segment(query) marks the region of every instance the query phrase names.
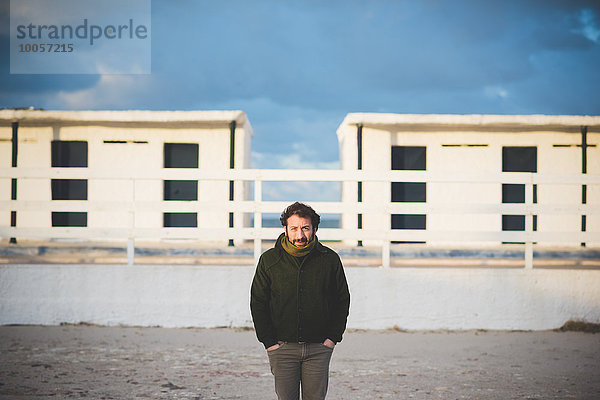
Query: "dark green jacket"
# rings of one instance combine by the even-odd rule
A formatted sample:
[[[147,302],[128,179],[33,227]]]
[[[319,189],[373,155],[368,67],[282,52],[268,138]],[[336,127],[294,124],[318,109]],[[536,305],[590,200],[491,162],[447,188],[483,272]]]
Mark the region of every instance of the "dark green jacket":
[[[267,348],[280,341],[321,343],[328,338],[335,342],[341,342],[349,310],[350,296],[343,268],[339,256],[332,250],[318,242],[313,250],[302,259],[292,256],[285,251],[281,244],[283,233],[278,239],[274,247],[262,254],[257,266],[251,289],[250,304],[252,316],[258,339]]]

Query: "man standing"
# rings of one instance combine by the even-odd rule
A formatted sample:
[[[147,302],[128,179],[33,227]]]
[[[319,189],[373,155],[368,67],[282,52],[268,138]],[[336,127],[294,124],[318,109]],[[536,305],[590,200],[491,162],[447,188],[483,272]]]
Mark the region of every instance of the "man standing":
[[[280,218],[285,231],[279,237],[274,247],[262,254],[257,266],[251,289],[250,306],[258,340],[265,346],[275,381],[275,390],[279,400],[297,400],[302,386],[302,400],[325,400],[328,384],[329,364],[335,344],[342,340],[349,310],[350,296],[343,268],[339,256],[332,250],[319,243],[316,233],[320,220],[319,215],[309,206],[296,202],[286,208]]]

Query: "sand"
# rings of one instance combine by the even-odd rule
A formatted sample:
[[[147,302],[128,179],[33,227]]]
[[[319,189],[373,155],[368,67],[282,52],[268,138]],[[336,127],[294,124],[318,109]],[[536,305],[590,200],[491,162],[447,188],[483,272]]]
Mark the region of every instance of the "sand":
[[[251,330],[221,329],[181,329],[78,326],[67,325],[55,327],[27,326],[0,326],[0,399],[59,398],[124,399],[275,399],[272,379],[264,350]],[[600,334],[577,332],[483,332],[477,331],[457,332],[350,331],[336,348],[332,359],[328,399],[600,399]]]

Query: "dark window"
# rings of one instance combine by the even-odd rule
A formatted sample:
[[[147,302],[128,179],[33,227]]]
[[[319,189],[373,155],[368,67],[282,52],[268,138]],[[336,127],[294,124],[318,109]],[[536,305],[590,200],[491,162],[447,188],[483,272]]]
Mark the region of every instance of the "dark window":
[[[537,147],[502,147],[502,172],[537,172]]]
[[[52,217],[52,226],[55,227],[87,227],[87,212],[52,212],[51,219]]]
[[[85,141],[55,141],[57,140],[51,142],[51,163],[52,167],[88,167],[88,143]]]
[[[186,180],[164,180],[164,200],[184,200],[193,201],[197,200],[198,196],[198,181]]]
[[[525,215],[502,215],[502,231],[525,231]]]
[[[198,168],[199,162],[199,144],[181,143],[164,143],[164,168]]]
[[[87,200],[88,181],[84,179],[52,179],[51,182],[52,200]]]
[[[391,170],[426,170],[426,146],[392,146],[392,161]]]
[[[391,182],[391,202],[426,202],[426,183],[414,182]]]
[[[422,230],[426,229],[426,215],[422,214],[391,214],[391,229],[409,229]]]
[[[502,203],[525,203],[525,184],[502,184]]]
[[[180,213],[164,213],[164,227],[197,227],[197,213],[189,213],[184,212]]]

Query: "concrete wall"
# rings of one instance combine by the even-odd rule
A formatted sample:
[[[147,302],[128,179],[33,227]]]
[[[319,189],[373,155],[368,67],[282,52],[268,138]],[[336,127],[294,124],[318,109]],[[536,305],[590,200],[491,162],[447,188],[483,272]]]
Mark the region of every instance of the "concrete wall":
[[[255,268],[247,266],[194,266],[6,265],[0,267],[0,324],[34,324],[51,325],[84,322],[106,325],[125,325],[183,327],[251,326],[249,306],[249,288]],[[600,324],[600,270],[583,270],[452,268],[370,268],[348,267],[346,271],[352,298],[349,328],[382,329],[396,326],[403,329],[508,329],[541,330],[560,327],[566,320],[579,319]]]

